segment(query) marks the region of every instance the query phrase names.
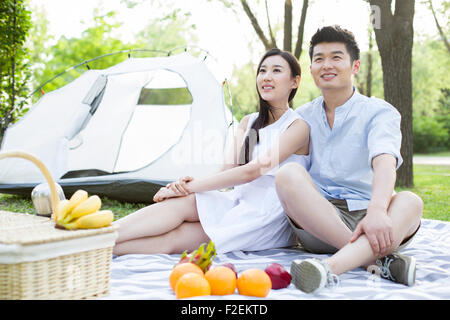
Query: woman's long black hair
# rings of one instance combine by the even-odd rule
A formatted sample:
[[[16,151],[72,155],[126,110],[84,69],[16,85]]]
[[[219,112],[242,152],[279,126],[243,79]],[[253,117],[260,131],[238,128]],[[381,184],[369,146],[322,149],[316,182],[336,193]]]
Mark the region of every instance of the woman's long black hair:
[[[269,103],[262,98],[256,85],[257,92],[259,97],[259,112],[258,116],[253,123],[249,132],[244,139],[244,142],[241,149],[239,157],[239,164],[243,165],[249,162],[251,157],[252,151],[256,143],[259,143],[259,130],[268,124],[269,120],[269,112],[272,113]],[[273,48],[266,52],[262,58],[257,68],[257,74],[258,74],[262,63],[267,57],[279,55],[286,60],[290,67],[292,77],[301,76],[301,69],[298,60],[293,54],[288,51],[283,51],[277,48]],[[297,88],[293,88],[288,99],[289,107],[292,107],[292,100],[297,92]]]

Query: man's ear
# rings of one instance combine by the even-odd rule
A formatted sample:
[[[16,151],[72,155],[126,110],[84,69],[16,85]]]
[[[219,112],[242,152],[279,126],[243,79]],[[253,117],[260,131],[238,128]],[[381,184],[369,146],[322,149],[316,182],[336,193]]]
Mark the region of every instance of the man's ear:
[[[354,75],[358,74],[360,70],[360,66],[361,62],[360,60],[355,60],[353,63],[353,67],[352,74]]]

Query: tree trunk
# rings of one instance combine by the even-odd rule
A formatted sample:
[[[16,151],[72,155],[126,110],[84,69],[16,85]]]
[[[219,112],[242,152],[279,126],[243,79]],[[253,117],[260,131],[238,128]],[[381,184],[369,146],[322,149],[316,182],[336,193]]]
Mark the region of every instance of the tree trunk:
[[[240,0],[243,9],[250,21],[254,30],[264,46],[266,50],[277,47],[274,35],[271,27],[268,9],[268,4],[267,0],[265,2],[269,33],[270,40],[267,38],[248,4],[247,0]],[[283,50],[292,51],[292,0],[285,0],[284,32]],[[304,32],[304,28],[309,1],[310,0],[303,0],[303,4],[300,21],[298,28],[298,32],[294,55],[299,59],[302,52],[302,45]]]
[[[366,95],[365,84],[363,80],[362,79],[362,74],[359,74],[359,73],[355,75],[356,85],[358,92],[364,95]]]
[[[428,3],[433,15],[435,22],[436,26],[443,41],[446,47],[448,52],[450,53],[450,45],[448,42],[444,32],[443,31],[438,21],[433,5],[431,0],[429,0]]]
[[[412,164],[413,148],[412,115],[412,81],[411,77],[412,59],[413,33],[413,24],[415,0],[395,0],[395,11],[394,16],[391,11],[391,0],[370,0],[370,5],[379,7],[381,27],[377,29],[374,22],[374,27],[377,44],[380,52],[383,74],[383,80],[385,100],[397,108],[400,113],[402,118],[401,123],[402,141],[401,152],[404,162],[397,172],[397,186],[406,187],[413,187],[413,168]]]
[[[267,0],[265,0],[265,4],[267,20],[268,24],[269,33],[271,41],[271,46],[272,48],[276,48],[277,47],[275,38],[271,27],[269,11],[268,7],[268,3]]]
[[[294,54],[299,60],[302,52],[302,47],[304,31],[304,28],[308,6],[308,0],[303,0],[303,3],[301,16],[299,25],[298,30],[297,40]]]
[[[369,28],[369,44],[367,60],[367,67],[366,86],[366,94],[369,98],[371,95],[372,79],[373,59],[373,53],[372,51],[373,47],[373,43],[372,28]]]
[[[272,48],[271,44],[266,37],[257,20],[250,8],[246,0],[241,0],[241,2],[242,6],[252,25],[255,31],[262,42],[266,50],[268,50]]]
[[[292,48],[292,4],[291,0],[286,0],[285,3],[284,25],[284,35],[283,50],[291,52]]]

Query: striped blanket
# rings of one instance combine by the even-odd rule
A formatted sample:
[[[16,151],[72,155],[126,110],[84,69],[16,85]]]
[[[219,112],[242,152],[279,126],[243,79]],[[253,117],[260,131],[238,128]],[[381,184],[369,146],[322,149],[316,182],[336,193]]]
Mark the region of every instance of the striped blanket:
[[[284,300],[301,299],[346,299],[369,300],[402,299],[450,299],[450,222],[422,219],[422,226],[408,247],[404,249],[401,253],[414,256],[417,261],[416,282],[414,286],[409,287],[386,280],[370,274],[362,268],[357,268],[340,276],[340,286],[333,288],[326,288],[316,294],[306,294],[295,288],[292,282],[287,288],[278,290],[271,290],[266,299],[280,299]],[[150,255],[136,254],[113,257],[111,269],[111,283],[110,294],[102,299],[120,299],[124,300],[163,299],[168,300],[176,298],[170,287],[168,279],[173,266],[179,259],[181,255],[154,254]],[[234,264],[238,273],[249,268],[258,268],[262,269],[274,262],[281,263],[289,272],[291,260],[316,257],[324,259],[324,255],[313,254],[294,248],[281,248],[255,252],[246,252],[238,251],[217,255],[214,261],[214,265],[229,262]],[[215,296],[201,297],[201,299],[261,299],[239,295],[237,291],[232,295],[219,297]]]

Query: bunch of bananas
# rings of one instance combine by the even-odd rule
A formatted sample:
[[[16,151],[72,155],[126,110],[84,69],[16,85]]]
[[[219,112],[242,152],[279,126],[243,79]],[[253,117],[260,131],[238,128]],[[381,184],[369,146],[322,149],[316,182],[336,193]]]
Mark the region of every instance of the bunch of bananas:
[[[67,199],[60,201],[56,209],[56,213],[54,217],[56,222],[55,227],[58,228],[71,230],[76,229],[85,229],[107,227],[113,220],[114,216],[111,210],[100,210],[102,204],[100,198],[96,195],[88,196],[87,192],[83,190],[77,190],[68,201]]]

